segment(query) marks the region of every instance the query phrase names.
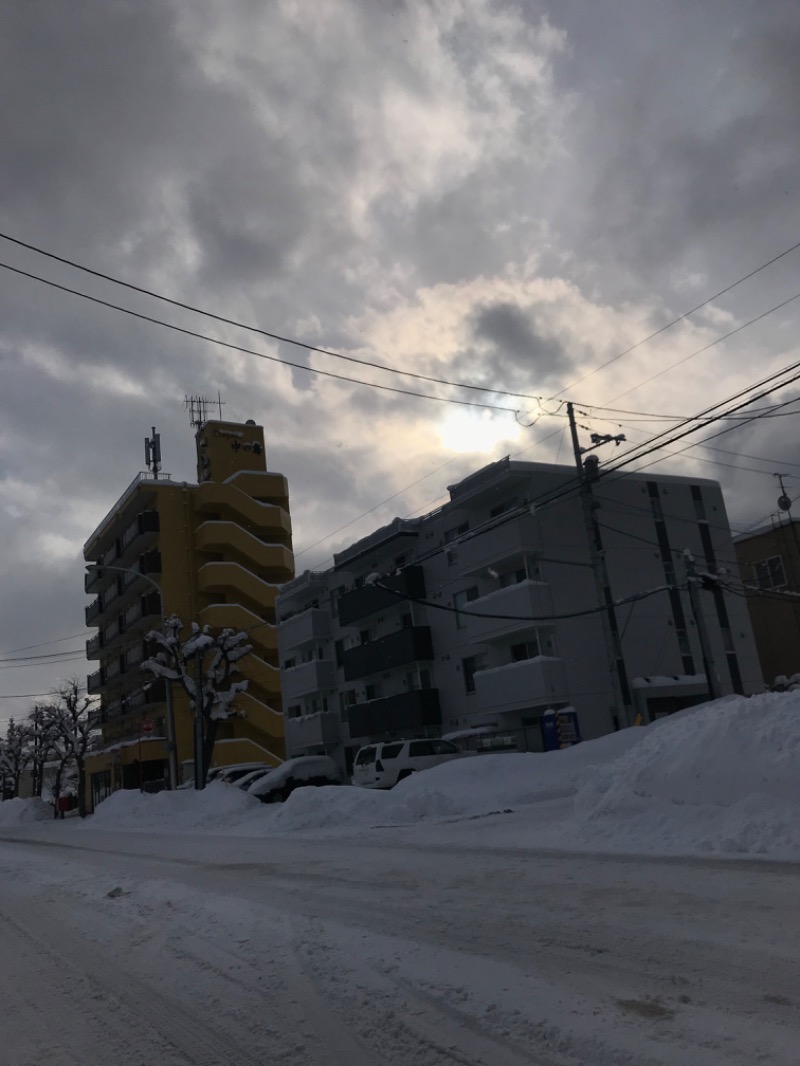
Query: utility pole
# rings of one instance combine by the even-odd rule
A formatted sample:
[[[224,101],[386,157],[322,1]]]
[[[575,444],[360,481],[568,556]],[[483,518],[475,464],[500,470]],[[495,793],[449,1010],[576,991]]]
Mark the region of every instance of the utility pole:
[[[194,654],[195,674],[194,745],[195,790],[203,790],[205,786],[206,771],[204,763],[203,697],[202,661],[203,654],[200,648],[196,646]]]
[[[587,473],[578,437],[573,404],[568,401],[567,411],[577,472],[580,480],[580,493],[590,550],[591,562],[597,588],[598,603],[604,608],[604,631],[610,674],[615,700],[622,709],[620,725],[624,727],[633,725],[634,717],[631,694],[612,594],[607,569],[600,526],[597,518],[590,477]],[[593,435],[592,440],[595,447],[601,444],[613,442],[619,444],[625,436],[611,437]]]
[[[702,580],[697,574],[695,560],[688,548],[683,553],[686,572],[687,588],[694,618],[696,623],[710,700],[717,699],[722,695],[721,688],[714,661],[709,634],[707,628],[700,595]]]

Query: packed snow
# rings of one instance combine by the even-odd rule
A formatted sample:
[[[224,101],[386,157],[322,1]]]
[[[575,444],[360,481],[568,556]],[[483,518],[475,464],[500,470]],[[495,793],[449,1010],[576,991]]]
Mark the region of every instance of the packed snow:
[[[543,848],[677,855],[745,855],[792,859],[800,855],[800,691],[727,698],[681,712],[646,727],[635,727],[561,751],[542,754],[471,755],[412,776],[388,792],[347,786],[299,789],[282,805],[264,805],[235,786],[213,782],[200,794],[189,789],[152,795],[131,791],[114,793],[80,827],[89,833],[96,828],[150,832],[154,830],[202,833],[224,829],[227,835],[254,836],[276,834],[342,836],[385,828],[419,833],[432,840],[436,827],[446,826],[449,839],[458,823],[469,822],[469,840],[491,847]],[[3,824],[32,818],[31,810],[19,800]]]
[[[796,874],[800,848],[800,691],[717,701],[654,723],[548,754],[470,755],[411,777],[387,793],[347,786],[298,788],[284,804],[264,804],[232,784],[157,794],[118,791],[89,818],[54,821],[47,803],[19,800],[0,803],[0,952],[14,964],[0,970],[5,1059],[14,1066],[189,1064],[260,1066],[615,1066],[741,1066],[797,1063],[800,962]]]

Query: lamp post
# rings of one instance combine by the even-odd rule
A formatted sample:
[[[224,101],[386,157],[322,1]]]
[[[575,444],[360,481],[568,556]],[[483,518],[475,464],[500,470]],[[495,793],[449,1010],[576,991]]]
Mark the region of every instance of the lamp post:
[[[176,789],[178,784],[177,754],[174,713],[172,698],[171,680],[165,676],[167,741],[170,790]],[[86,569],[101,571],[106,570],[133,574],[149,583],[159,594],[160,611],[162,631],[164,627],[165,619],[161,589],[157,582],[147,575],[142,573],[138,570],[111,565],[96,564],[86,564]]]

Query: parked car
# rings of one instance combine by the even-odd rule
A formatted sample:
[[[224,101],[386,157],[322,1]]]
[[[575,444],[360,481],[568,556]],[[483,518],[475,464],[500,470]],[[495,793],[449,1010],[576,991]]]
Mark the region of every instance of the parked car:
[[[249,772],[237,778],[233,783],[234,786],[244,791],[248,791],[251,785],[264,776],[274,771],[275,767],[263,767]]]
[[[297,788],[306,786],[339,785],[343,783],[343,777],[335,761],[327,756],[304,756],[287,760],[269,773],[256,780],[248,789],[248,793],[255,796],[264,803],[283,802]]]
[[[439,739],[420,739],[384,742],[363,746],[358,752],[354,761],[352,780],[354,784],[364,787],[388,789],[413,773],[424,770],[451,760],[465,757],[465,753],[452,743]]]
[[[270,765],[262,761],[258,762],[252,762],[227,765],[213,768],[207,772],[206,782],[209,783],[213,780],[221,780],[227,783],[232,783],[238,779],[256,770],[261,770],[270,769]]]

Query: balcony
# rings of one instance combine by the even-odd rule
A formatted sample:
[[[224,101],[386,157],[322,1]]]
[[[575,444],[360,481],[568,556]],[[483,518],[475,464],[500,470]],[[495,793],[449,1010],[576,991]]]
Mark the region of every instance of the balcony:
[[[281,672],[281,678],[283,697],[285,703],[302,696],[314,693],[331,691],[335,686],[335,665],[332,660],[322,659],[316,659]]]
[[[101,614],[102,608],[100,596],[98,597],[85,608],[85,621],[87,626],[90,626],[95,619]]]
[[[339,621],[342,626],[350,625],[377,612],[400,606],[405,599],[424,599],[426,593],[423,567],[419,566],[408,566],[403,569],[398,576],[385,578],[381,583],[393,591],[373,585],[366,585],[352,590],[342,595],[339,600]]]
[[[160,616],[161,612],[161,599],[158,593],[153,592],[143,596],[129,607],[124,613],[123,618],[124,623],[123,628],[126,632],[133,625],[140,620],[154,616]]]
[[[403,629],[379,639],[344,651],[343,658],[345,678],[349,682],[371,674],[384,672],[396,667],[419,661],[430,661],[434,658],[430,626],[417,626]]]
[[[351,737],[378,737],[390,733],[411,735],[418,732],[441,726],[441,714],[438,688],[411,691],[349,707],[349,732]]]
[[[569,703],[568,687],[562,659],[539,656],[535,658],[477,671],[474,676],[475,690],[474,710],[481,712],[493,712],[510,711],[532,706],[546,706],[553,702]]]
[[[330,635],[330,619],[327,612],[318,608],[310,608],[301,613],[293,616],[280,624],[279,631],[280,646],[284,653],[291,649],[305,645],[329,639]]]
[[[517,584],[499,589],[467,604],[459,618],[464,624],[464,634],[469,642],[479,644],[501,639],[534,627],[539,619],[541,625],[552,624],[550,620],[554,612],[550,584],[526,580]],[[480,618],[468,616],[470,612],[509,616],[509,620],[498,618]]]
[[[340,739],[340,723],[337,715],[326,712],[322,712],[299,718],[289,718],[285,719],[284,727],[287,751],[291,756],[293,752],[315,747],[337,744]]]
[[[92,638],[86,641],[86,655],[87,659],[95,659],[99,657],[99,654],[104,645],[103,635],[99,633]]]
[[[495,569],[540,549],[540,538],[533,515],[526,514],[514,522],[506,516],[497,517],[494,524],[489,524],[469,534],[468,538],[454,543],[450,546],[456,553],[460,570],[466,574],[478,574],[491,567]]]
[[[103,673],[102,669],[99,669],[87,677],[87,693],[90,695],[94,695],[99,693],[103,684]]]
[[[121,548],[123,553],[127,551],[134,542],[142,535],[159,532],[160,526],[159,515],[158,511],[142,511],[126,529],[121,538]]]

